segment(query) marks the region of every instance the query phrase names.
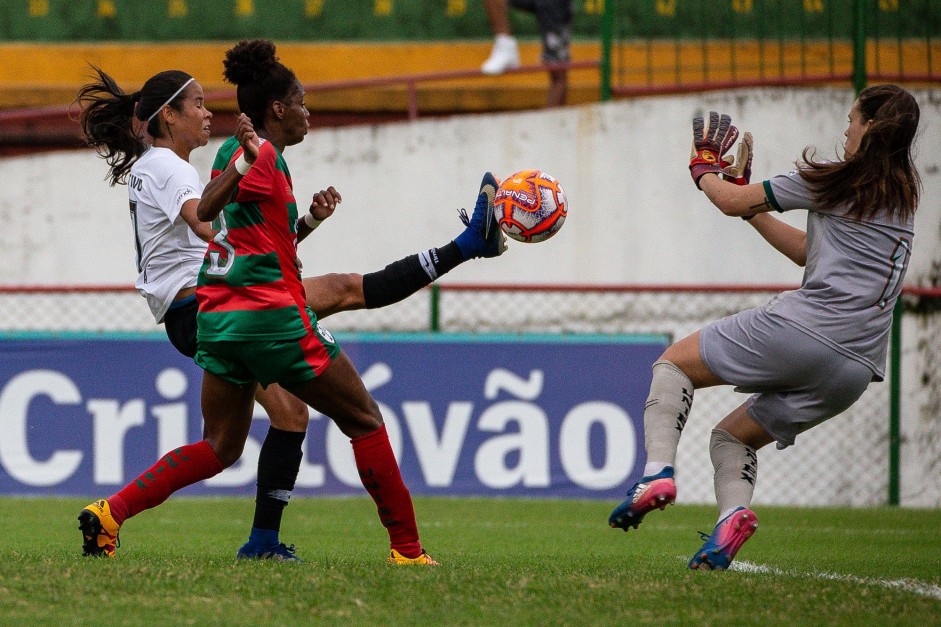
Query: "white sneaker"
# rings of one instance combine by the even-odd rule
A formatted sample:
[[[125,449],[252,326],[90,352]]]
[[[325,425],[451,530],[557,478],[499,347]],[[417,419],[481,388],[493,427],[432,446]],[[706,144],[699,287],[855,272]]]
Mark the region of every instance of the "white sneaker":
[[[481,70],[484,74],[495,75],[501,74],[510,69],[516,68],[520,66],[520,59],[518,45],[516,39],[510,35],[500,34],[496,36],[492,50],[489,57],[482,66]]]

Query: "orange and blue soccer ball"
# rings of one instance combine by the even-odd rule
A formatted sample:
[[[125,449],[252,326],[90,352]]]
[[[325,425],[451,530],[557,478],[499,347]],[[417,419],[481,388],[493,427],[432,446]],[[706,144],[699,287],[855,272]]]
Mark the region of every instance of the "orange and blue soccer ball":
[[[568,205],[565,193],[557,179],[540,170],[523,170],[506,178],[497,189],[494,199],[494,216],[503,231],[510,237],[518,241],[534,243],[543,241],[553,236],[562,226],[567,215]]]

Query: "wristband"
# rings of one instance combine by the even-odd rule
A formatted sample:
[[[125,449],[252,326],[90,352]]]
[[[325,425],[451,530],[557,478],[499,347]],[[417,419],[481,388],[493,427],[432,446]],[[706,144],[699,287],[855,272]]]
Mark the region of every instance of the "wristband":
[[[245,176],[251,168],[253,164],[247,162],[243,153],[238,156],[234,163],[235,168],[241,176]]]
[[[754,216],[758,214],[752,214],[754,215],[745,216],[741,216],[741,220],[742,219],[746,221],[750,221]]]
[[[311,230],[315,230],[321,223],[322,225],[323,220],[319,220],[315,218],[312,214],[308,212],[303,217],[304,222]]]

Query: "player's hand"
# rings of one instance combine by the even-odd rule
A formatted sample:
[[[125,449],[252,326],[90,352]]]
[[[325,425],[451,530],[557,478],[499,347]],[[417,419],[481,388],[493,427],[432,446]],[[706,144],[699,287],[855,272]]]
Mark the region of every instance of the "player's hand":
[[[238,117],[235,135],[239,143],[242,147],[246,162],[250,164],[254,163],[259,153],[260,141],[249,118],[246,114],[242,113]]]
[[[337,205],[342,202],[341,196],[332,185],[326,190],[322,190],[314,195],[310,207],[309,211],[315,220],[322,221],[333,215]]]
[[[723,158],[722,163],[722,178],[739,186],[749,185],[752,171],[753,147],[753,138],[750,132],[745,132],[742,136],[741,142],[739,143],[736,157],[731,157]]]
[[[701,177],[708,173],[722,174],[722,160],[726,152],[731,149],[739,135],[738,129],[732,125],[730,116],[711,111],[707,122],[702,116],[695,117],[693,121],[693,143],[690,164],[690,172],[695,184],[699,187],[699,181]]]

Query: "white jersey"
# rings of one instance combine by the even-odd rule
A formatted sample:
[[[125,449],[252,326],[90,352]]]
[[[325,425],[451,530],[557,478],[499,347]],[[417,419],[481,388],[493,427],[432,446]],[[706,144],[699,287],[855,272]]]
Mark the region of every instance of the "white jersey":
[[[881,212],[863,222],[845,217],[845,207],[829,208],[816,206],[806,181],[795,171],[787,175],[779,175],[763,183],[769,200],[777,210],[807,209],[807,258],[803,281],[799,290],[784,293],[766,306],[768,310],[785,318],[787,322],[843,354],[863,363],[871,369],[876,381],[884,380],[887,348],[895,302],[899,295],[912,251],[913,219],[901,224]]]
[[[204,187],[194,167],[167,148],[151,147],[132,166],[128,183],[131,219],[135,238],[137,264],[139,275],[135,283],[136,288],[146,298],[157,323],[161,323],[176,294],[183,288],[195,286],[207,244],[196,235],[181,216],[181,208],[186,201],[200,198]]]

